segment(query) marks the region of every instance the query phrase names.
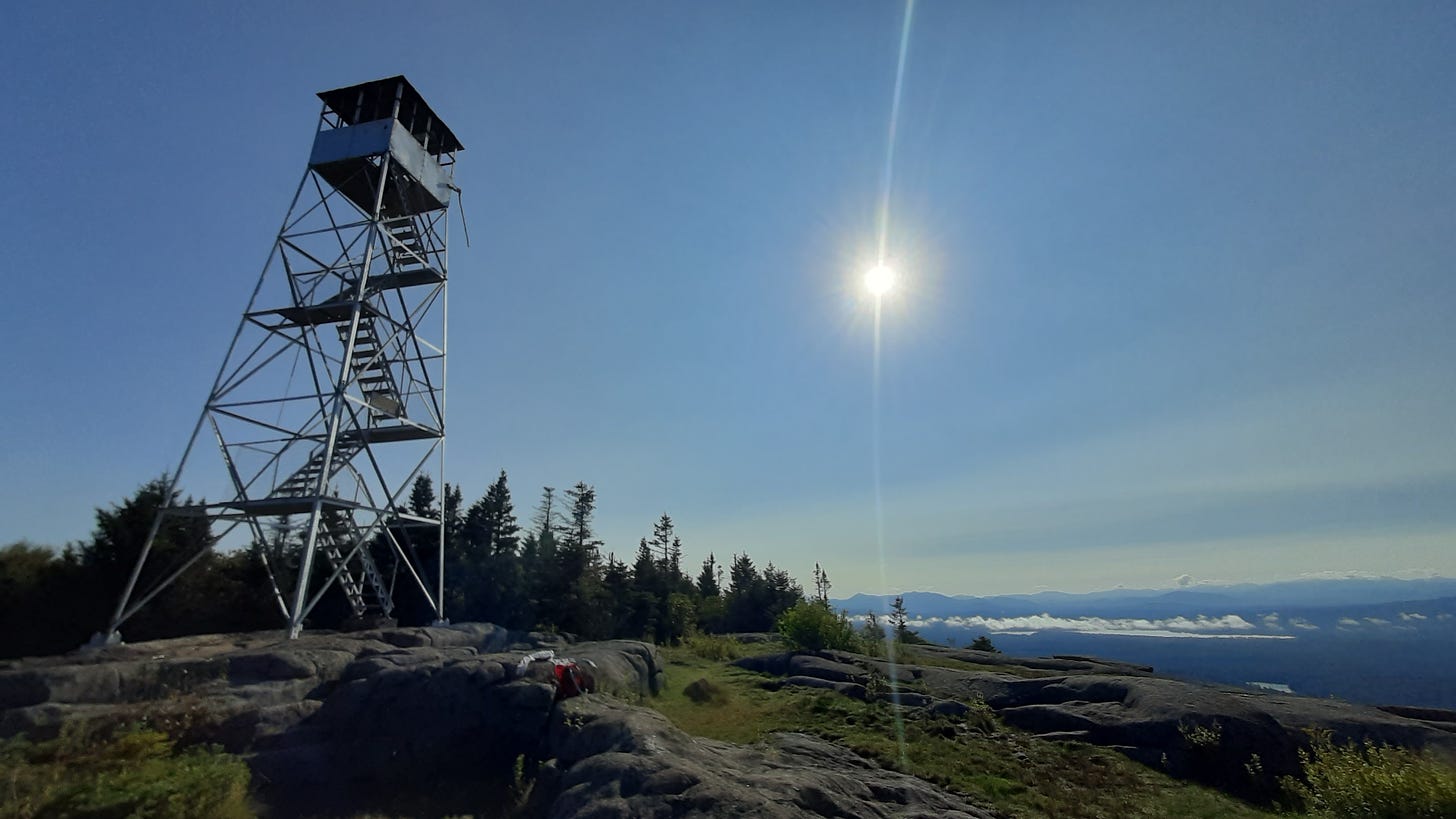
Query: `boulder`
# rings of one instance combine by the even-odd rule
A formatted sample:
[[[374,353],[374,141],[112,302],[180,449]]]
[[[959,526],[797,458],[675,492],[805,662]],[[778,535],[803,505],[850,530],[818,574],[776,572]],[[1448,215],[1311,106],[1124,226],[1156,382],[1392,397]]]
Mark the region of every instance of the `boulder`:
[[[916,650],[986,666],[1037,668],[1062,673],[1030,679],[1005,673],[897,663],[893,668],[882,659],[837,652],[765,655],[736,661],[740,667],[776,676],[775,685],[805,685],[837,691],[825,678],[854,678],[847,665],[914,685],[916,691],[881,692],[880,699],[958,717],[970,712],[961,702],[980,698],[1009,725],[1040,735],[1104,745],[1178,776],[1192,778],[1248,798],[1264,799],[1274,795],[1277,777],[1299,772],[1299,750],[1307,746],[1309,729],[1329,730],[1338,741],[1367,740],[1433,751],[1456,759],[1456,725],[1441,721],[1444,713],[1387,708],[1383,710],[1330,700],[1223,687],[1155,677],[1147,667],[1083,657],[1023,658],[921,645]],[[1257,753],[1266,777],[1256,781],[1247,774],[1246,764]]]
[[[990,819],[992,814],[966,799],[919,779],[883,769],[830,742],[799,734],[779,734],[760,746],[742,746],[687,736],[657,713],[605,700],[584,699],[565,702],[551,725],[548,752],[555,758],[547,773],[538,779],[532,801],[539,814],[556,819],[659,816],[686,817],[942,817]]]
[[[858,700],[866,700],[867,692],[863,685],[852,682],[842,682],[806,676],[792,676],[784,678],[781,685],[823,689],[830,690]]]
[[[390,628],[341,634],[317,631],[289,641],[274,633],[188,637],[0,664],[0,738],[21,733],[47,739],[66,721],[128,722],[149,716],[189,724],[188,739],[213,742],[247,757],[265,801],[300,815],[361,811],[396,802],[402,793],[443,793],[448,812],[473,812],[511,773],[518,757],[542,758],[548,720],[557,707],[551,663],[533,663],[521,672],[522,651],[507,651],[514,644],[536,651],[541,645],[489,624],[463,624],[444,627]],[[568,645],[554,635],[551,644],[590,671],[599,688],[632,699],[657,693],[665,677],[654,646],[628,641]]]
[[[930,707],[931,713],[940,716],[945,716],[955,718],[963,717],[971,711],[970,707],[964,703],[953,700],[940,700],[934,702]]]

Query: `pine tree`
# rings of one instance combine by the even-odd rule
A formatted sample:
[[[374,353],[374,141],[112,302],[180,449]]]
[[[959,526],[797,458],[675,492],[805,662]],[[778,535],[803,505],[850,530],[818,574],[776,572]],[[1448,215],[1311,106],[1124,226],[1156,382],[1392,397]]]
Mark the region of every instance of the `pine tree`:
[[[488,549],[491,554],[498,557],[515,557],[518,549],[520,528],[515,516],[505,469],[501,471],[497,479],[491,484],[482,500],[484,507],[485,522],[489,532],[487,543]]]
[[[532,523],[538,542],[546,539],[549,534],[554,546],[555,536],[562,530],[563,526],[560,512],[555,503],[555,487],[545,486],[542,491],[542,497],[533,515]]]
[[[697,591],[702,598],[718,597],[720,593],[716,563],[713,553],[710,553],[702,565],[702,569],[697,579]]]
[[[763,630],[763,610],[767,601],[767,591],[762,578],[747,553],[734,555],[729,571],[730,586],[726,598],[726,627],[728,631],[742,632]]]
[[[671,542],[674,536],[674,525],[671,518],[664,512],[653,527],[653,536],[650,542],[656,550],[660,562],[665,566],[669,563]]]
[[[416,516],[432,519],[436,517],[436,498],[431,477],[426,474],[420,474],[416,479],[411,490],[409,502],[409,511]]]
[[[885,640],[885,632],[872,610],[866,613],[866,619],[861,628],[861,638],[872,651]]]
[[[566,493],[571,502],[570,520],[557,552],[559,579],[557,608],[553,613],[559,628],[589,638],[605,637],[603,620],[595,611],[604,600],[601,582],[599,548],[603,544],[595,538],[592,527],[596,498],[595,489],[581,481]]]
[[[518,554],[519,528],[514,514],[506,473],[503,469],[483,496],[471,505],[465,514],[455,548],[450,556],[452,600],[463,618],[493,622],[511,627],[528,627],[534,624],[528,619],[529,601],[525,588],[523,562]]]
[[[555,500],[555,488],[547,486],[542,488],[542,494],[532,518],[533,529],[521,542],[521,558],[528,598],[526,617],[532,624],[547,627],[558,624],[553,609],[559,602],[561,582],[558,561],[558,535],[563,527]]]
[[[579,482],[566,492],[571,504],[571,510],[564,544],[583,552],[595,555],[602,542],[595,539],[592,528],[596,499],[595,489],[583,482]]]
[[[684,583],[686,579],[681,569],[682,553],[682,545],[679,537],[674,536],[668,552],[668,563],[667,570],[674,586],[691,588],[690,582]]]
[[[828,595],[831,585],[827,573],[823,571],[816,561],[814,572],[815,592],[815,599],[823,604],[828,605],[829,598]]]
[[[444,527],[445,541],[447,549],[451,548],[457,544],[461,534],[463,497],[460,487],[446,482],[443,491],[442,523]]]
[[[623,626],[623,635],[635,639],[651,638],[656,632],[658,613],[658,604],[662,591],[657,559],[646,537],[639,540],[639,547],[632,570],[632,593],[629,605],[629,614]]]
[[[765,613],[769,622],[761,630],[769,630],[779,615],[804,599],[803,589],[785,570],[777,569],[771,562],[763,569],[763,579],[767,592],[767,604]]]
[[[658,579],[657,562],[647,541],[645,537],[639,541],[639,547],[633,568],[634,586],[640,590],[655,594],[659,587]]]
[[[745,553],[741,555],[735,553],[729,572],[730,582],[729,593],[741,595],[751,593],[753,587],[761,581],[757,570],[748,554]]]
[[[726,603],[721,591],[722,568],[717,564],[714,556],[711,552],[704,561],[697,581],[696,590],[698,594],[698,625],[701,630],[710,633],[720,632],[725,628],[726,612]]]
[[[889,618],[895,641],[900,644],[908,645],[921,644],[925,642],[916,632],[908,627],[909,616],[905,608],[902,595],[896,597],[892,604],[892,610]]]
[[[1001,653],[986,635],[980,635],[973,641],[969,647],[970,649],[980,651],[992,653]]]
[[[630,636],[631,632],[627,631],[632,614],[634,593],[632,572],[625,564],[617,560],[614,554],[609,554],[603,574],[603,586],[607,602],[606,606],[609,623],[605,631],[609,636]]]

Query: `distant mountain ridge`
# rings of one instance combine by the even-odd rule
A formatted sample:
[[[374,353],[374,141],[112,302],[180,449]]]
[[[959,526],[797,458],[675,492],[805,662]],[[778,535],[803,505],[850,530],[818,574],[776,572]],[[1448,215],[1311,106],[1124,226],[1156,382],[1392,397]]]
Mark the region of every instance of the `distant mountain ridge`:
[[[1437,577],[1406,580],[1394,578],[1350,578],[1285,581],[1266,584],[1205,585],[1173,589],[1118,589],[1078,594],[1049,591],[1027,594],[985,596],[951,596],[934,592],[909,591],[903,594],[905,606],[912,615],[923,618],[974,615],[989,617],[1008,617],[1036,615],[1073,616],[1159,617],[1202,614],[1214,616],[1237,611],[1274,611],[1345,606],[1361,606],[1456,597],[1456,579]],[[895,595],[874,595],[859,593],[848,598],[831,600],[834,605],[855,614],[886,611]]]
[[[1151,665],[1164,674],[1239,685],[1254,681],[1287,685],[1300,694],[1337,697],[1374,704],[1396,703],[1456,709],[1456,654],[1444,649],[1456,643],[1456,578],[1358,578],[1192,587],[1167,590],[1113,590],[1084,594],[1050,593],[977,597],[911,591],[903,596],[914,629],[931,641],[965,645],[978,636],[987,635],[1002,649],[1017,654],[1086,654]],[[832,603],[854,615],[884,612],[893,596],[859,594]]]

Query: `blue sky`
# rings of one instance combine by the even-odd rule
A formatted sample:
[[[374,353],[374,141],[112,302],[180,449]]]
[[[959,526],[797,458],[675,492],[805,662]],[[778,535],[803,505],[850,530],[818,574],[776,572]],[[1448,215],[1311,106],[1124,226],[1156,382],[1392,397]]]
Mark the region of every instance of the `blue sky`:
[[[487,4],[32,4],[12,10],[0,54],[7,82],[3,321],[13,341],[1,361],[7,434],[0,450],[0,539],[60,544],[87,536],[93,511],[175,464],[306,161],[320,90],[405,73],[466,144],[458,174],[474,247],[452,246],[449,478],[474,497],[505,467],[524,518],[541,485],[595,484],[607,548],[628,554],[664,510],[676,518],[691,562],[744,550],[808,578],[815,560],[828,567],[838,595],[903,587],[972,593],[1169,585],[1182,574],[1203,581],[1267,580],[1317,572],[1456,573],[1456,238],[1456,7],[1448,3],[918,3],[910,37],[887,242],[904,284],[885,307],[883,462],[887,562],[882,576],[872,516],[870,311],[857,280],[871,259],[902,8],[895,3]]]

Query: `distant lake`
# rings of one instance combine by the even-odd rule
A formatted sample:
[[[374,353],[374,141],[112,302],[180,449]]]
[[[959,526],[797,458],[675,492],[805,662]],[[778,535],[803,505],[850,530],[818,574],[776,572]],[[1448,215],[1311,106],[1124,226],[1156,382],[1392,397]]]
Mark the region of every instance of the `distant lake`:
[[[1087,633],[1056,631],[987,634],[999,649],[1010,655],[1039,656],[1078,654],[1153,666],[1159,674],[1246,687],[1283,687],[1303,695],[1337,698],[1374,705],[1406,705],[1456,709],[1456,652],[1450,651],[1451,635],[1396,636],[1352,634],[1332,630],[1277,639],[1236,639],[1227,634],[1220,638],[1189,639],[1188,635],[1170,636]],[[938,643],[950,640],[963,647],[985,632],[933,623],[919,629],[923,636]]]

